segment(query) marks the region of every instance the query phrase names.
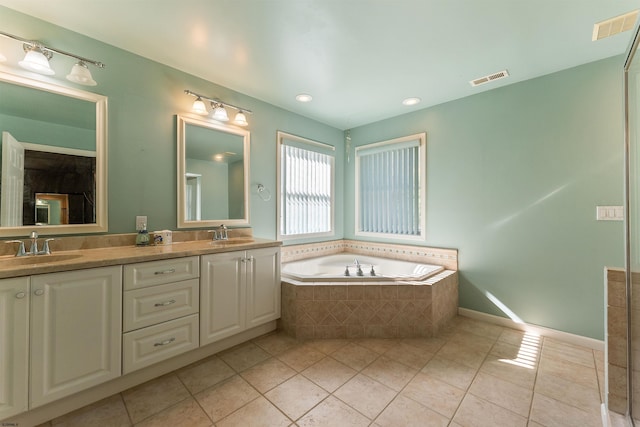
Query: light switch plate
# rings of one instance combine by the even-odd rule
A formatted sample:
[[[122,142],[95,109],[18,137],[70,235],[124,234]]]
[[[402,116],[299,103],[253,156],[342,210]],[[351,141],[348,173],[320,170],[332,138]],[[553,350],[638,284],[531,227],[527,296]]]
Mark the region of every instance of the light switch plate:
[[[142,230],[144,226],[147,225],[147,216],[136,216],[136,231]]]
[[[624,221],[624,211],[623,206],[597,206],[596,219],[600,221],[600,220],[609,221]]]

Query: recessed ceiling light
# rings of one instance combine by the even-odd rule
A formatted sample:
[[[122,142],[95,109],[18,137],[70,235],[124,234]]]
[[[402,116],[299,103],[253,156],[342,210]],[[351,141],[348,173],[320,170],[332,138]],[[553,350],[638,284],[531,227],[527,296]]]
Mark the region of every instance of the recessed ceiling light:
[[[421,102],[421,98],[417,97],[411,97],[403,100],[402,103],[403,105],[410,106],[415,105]]]
[[[304,103],[309,102],[313,99],[311,95],[307,94],[299,94],[296,96],[296,100]]]

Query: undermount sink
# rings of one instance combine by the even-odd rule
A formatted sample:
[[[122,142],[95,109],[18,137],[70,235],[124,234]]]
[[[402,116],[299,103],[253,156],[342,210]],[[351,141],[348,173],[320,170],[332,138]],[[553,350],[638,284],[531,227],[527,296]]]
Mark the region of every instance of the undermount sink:
[[[49,255],[29,255],[25,256],[4,258],[0,259],[0,268],[5,267],[29,265],[35,265],[65,261],[76,259],[81,257],[81,254],[51,254]]]

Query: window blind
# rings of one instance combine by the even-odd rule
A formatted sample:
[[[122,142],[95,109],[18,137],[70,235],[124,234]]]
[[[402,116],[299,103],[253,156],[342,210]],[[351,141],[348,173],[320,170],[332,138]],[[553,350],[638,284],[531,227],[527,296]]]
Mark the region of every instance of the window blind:
[[[419,140],[395,144],[379,145],[370,148],[364,147],[356,153],[359,164],[359,181],[360,185],[359,202],[359,223],[361,232],[379,233],[412,236],[420,236],[420,182]]]
[[[333,189],[333,168],[334,158],[332,154],[333,148],[320,143],[310,144],[284,139],[282,143],[281,160],[281,220],[280,229],[283,236],[332,232],[333,223],[332,195]]]

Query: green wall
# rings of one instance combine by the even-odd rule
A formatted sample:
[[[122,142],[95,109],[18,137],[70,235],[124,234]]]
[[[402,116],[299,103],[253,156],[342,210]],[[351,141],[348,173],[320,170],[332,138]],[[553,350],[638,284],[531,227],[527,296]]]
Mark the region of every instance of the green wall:
[[[603,267],[609,266],[623,267],[623,222],[595,221],[596,205],[623,205],[622,57],[615,57],[524,82],[504,87],[351,130],[353,146],[426,131],[427,137],[427,171],[426,246],[458,248],[461,277],[459,306],[506,317],[508,310],[526,322],[603,340],[604,285]],[[345,236],[354,238],[353,167],[352,161],[346,169]]]
[[[595,222],[595,206],[623,204],[621,56],[512,85],[350,130],[353,146],[427,131],[427,238],[424,245],[458,248],[461,273],[460,306],[507,317],[489,296],[524,321],[599,339],[603,339],[603,267],[623,265],[623,222]],[[187,113],[194,98],[182,94],[186,88],[253,110],[249,128],[251,132],[250,219],[256,237],[276,237],[276,130],[280,130],[336,146],[336,238],[352,238],[354,225],[353,152],[346,164],[342,131],[116,48],[1,7],[0,25],[5,31],[105,62],[107,69],[92,71],[99,86],[87,89],[109,96],[109,233],[134,232],[136,215],[149,215],[149,229],[176,229],[176,114]],[[269,202],[262,201],[255,191],[260,182],[274,195]],[[68,70],[64,66],[57,71],[60,77],[50,80],[62,85],[74,86],[62,77]]]

